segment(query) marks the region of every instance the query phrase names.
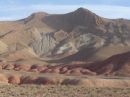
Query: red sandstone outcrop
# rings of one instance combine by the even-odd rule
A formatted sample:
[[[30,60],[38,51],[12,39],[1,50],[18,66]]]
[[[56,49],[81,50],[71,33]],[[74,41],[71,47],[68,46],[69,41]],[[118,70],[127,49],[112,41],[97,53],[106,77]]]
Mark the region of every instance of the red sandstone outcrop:
[[[17,75],[13,74],[15,75],[10,75],[8,78],[8,83],[13,84],[20,84],[21,82],[20,76],[18,75]]]
[[[31,69],[31,65],[25,64],[21,64],[19,65],[15,65],[15,70],[20,71],[20,70],[23,71],[29,71]]]

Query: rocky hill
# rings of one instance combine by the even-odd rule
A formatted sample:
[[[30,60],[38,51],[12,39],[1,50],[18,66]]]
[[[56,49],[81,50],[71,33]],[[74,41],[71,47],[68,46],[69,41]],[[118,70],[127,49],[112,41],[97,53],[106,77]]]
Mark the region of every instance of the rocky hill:
[[[130,52],[125,52],[127,53],[119,54],[115,55],[101,62],[95,63],[91,65],[90,65],[89,69],[93,71],[97,72],[97,74],[109,75],[120,76],[130,76]]]
[[[99,16],[86,9],[82,8],[80,8],[75,11],[65,14],[48,14],[44,12],[41,12],[35,13],[28,17],[27,18],[15,21],[1,21],[0,24],[0,58],[1,62],[22,62],[26,60],[26,62],[30,62],[27,60],[34,60],[34,59],[41,62],[45,61],[54,62],[62,62],[83,61],[92,62],[97,61],[101,61],[113,55],[126,52],[129,51],[130,47],[130,21],[125,19],[107,19]]]

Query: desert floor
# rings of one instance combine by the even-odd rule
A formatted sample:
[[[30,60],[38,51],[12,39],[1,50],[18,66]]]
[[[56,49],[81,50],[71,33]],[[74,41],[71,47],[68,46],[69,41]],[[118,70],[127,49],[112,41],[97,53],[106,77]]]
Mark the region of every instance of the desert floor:
[[[1,83],[0,88],[0,97],[130,97],[130,88],[123,88],[125,89],[121,88],[90,88],[82,86],[75,86],[67,85],[69,86],[61,85],[45,85],[47,86],[43,85],[2,85]]]

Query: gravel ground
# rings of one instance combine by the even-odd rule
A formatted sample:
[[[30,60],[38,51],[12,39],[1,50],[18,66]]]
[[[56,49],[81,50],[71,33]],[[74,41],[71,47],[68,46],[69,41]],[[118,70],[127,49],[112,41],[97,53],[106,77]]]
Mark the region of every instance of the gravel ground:
[[[122,88],[89,88],[82,86],[53,86],[49,85],[51,86],[35,85],[0,85],[0,97],[130,97],[130,88],[120,89]]]

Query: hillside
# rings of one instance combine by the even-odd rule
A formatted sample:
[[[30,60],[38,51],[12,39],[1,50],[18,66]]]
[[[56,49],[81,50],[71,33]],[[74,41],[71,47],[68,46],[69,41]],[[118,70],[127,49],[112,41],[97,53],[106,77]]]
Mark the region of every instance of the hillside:
[[[114,55],[111,57],[101,62],[92,64],[89,68],[91,70],[97,72],[97,74],[107,75],[122,76],[130,76],[130,52],[126,52],[126,53]]]
[[[66,61],[70,62],[79,60],[92,61],[103,60],[115,54],[121,53],[129,51],[130,45],[129,43],[130,39],[130,33],[129,35],[130,27],[130,22],[129,20],[121,19],[107,19],[99,16],[86,9],[82,8],[80,8],[76,10],[76,11],[65,14],[56,15],[50,14],[43,12],[34,13],[30,16],[24,19],[19,20],[15,21],[1,21],[0,24],[0,39],[1,43],[0,46],[2,46],[0,53],[1,54],[0,56],[1,62],[8,62],[12,61],[14,62],[20,60],[25,60],[27,61],[28,59],[35,58],[39,60],[47,61],[62,62]]]
[[[72,12],[65,14],[50,14],[43,12],[38,12],[31,15],[23,19],[15,21],[1,21],[0,24],[0,60],[1,64],[34,64],[57,65],[61,64],[71,66],[76,64],[80,65],[81,64],[85,64],[85,68],[87,73],[91,75],[97,75],[101,74],[110,75],[123,75],[129,76],[129,68],[128,70],[129,65],[124,65],[127,64],[127,60],[122,62],[120,58],[117,54],[125,53],[130,51],[130,20],[122,19],[109,19],[101,17],[92,12],[84,8],[80,8]],[[83,75],[84,67],[80,68]],[[96,62],[101,62],[97,66]],[[114,54],[115,58],[111,58]],[[76,70],[74,68],[74,72],[78,72]],[[91,63],[92,65],[88,67]],[[125,56],[130,58],[127,55]]]

